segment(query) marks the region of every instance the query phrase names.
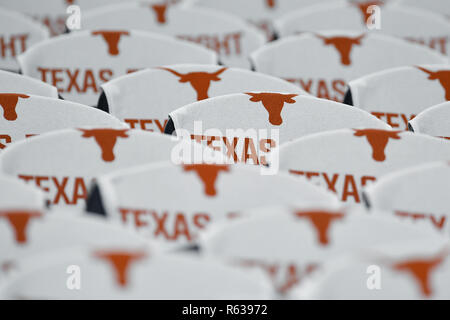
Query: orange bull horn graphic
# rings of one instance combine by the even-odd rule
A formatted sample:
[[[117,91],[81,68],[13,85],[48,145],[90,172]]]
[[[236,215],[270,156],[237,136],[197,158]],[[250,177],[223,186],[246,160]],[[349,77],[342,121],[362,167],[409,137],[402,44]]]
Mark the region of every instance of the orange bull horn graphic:
[[[118,138],[126,138],[130,137],[127,134],[128,129],[78,129],[83,132],[82,138],[89,138],[93,137],[98,145],[101,149],[102,155],[102,159],[107,162],[111,162],[115,160],[114,149]]]
[[[91,35],[98,36],[98,35],[102,36],[106,43],[108,47],[108,51],[110,55],[115,56],[119,55],[119,48],[118,46],[122,36],[125,35],[125,36],[129,36],[129,32],[125,31],[114,31],[100,30],[98,31],[93,31]]]
[[[263,0],[267,2],[266,3],[267,7],[272,8],[274,8],[276,4],[276,0]]]
[[[426,297],[431,297],[433,294],[433,290],[431,286],[430,280],[432,272],[436,269],[441,265],[448,255],[448,253],[445,249],[445,252],[440,254],[436,257],[429,259],[413,259],[400,262],[393,265],[392,268],[397,271],[409,273],[415,280],[419,287],[422,294]]]
[[[385,150],[387,146],[390,139],[401,139],[400,135],[401,131],[394,131],[375,129],[364,129],[360,130],[356,129],[355,130],[354,136],[361,137],[366,137],[372,149],[372,157],[375,161],[382,162],[386,160]]]
[[[415,67],[429,75],[428,79],[431,80],[438,80],[443,88],[445,92],[445,99],[450,102],[450,70],[444,70],[434,71],[436,72],[431,71],[419,66]]]
[[[156,4],[150,5],[151,8],[154,12],[156,16],[156,19],[159,24],[165,24],[167,21],[167,16],[166,18],[168,6],[168,4],[164,3],[165,4]]]
[[[285,103],[292,104],[296,102],[293,98],[299,95],[295,94],[291,94],[269,93],[244,93],[251,96],[250,101],[255,102],[261,102],[269,114],[269,122],[273,125],[280,125],[284,122],[281,116],[281,112],[283,108]]]
[[[361,40],[364,38],[364,34],[354,38],[348,37],[339,36],[335,37],[327,37],[320,35],[316,34],[316,37],[321,38],[326,46],[333,45],[338,52],[340,56],[341,63],[346,66],[348,66],[352,64],[351,58],[351,54],[352,50],[355,45],[360,45],[362,44]]]
[[[95,257],[103,260],[109,263],[112,267],[114,271],[115,277],[117,284],[121,287],[126,287],[129,283],[129,270],[134,262],[141,260],[147,256],[145,252],[136,252],[114,251],[98,251],[94,253]]]
[[[0,211],[0,218],[6,218],[14,231],[15,239],[18,244],[23,244],[27,243],[27,230],[29,223],[31,219],[43,217],[41,213],[36,211],[29,211],[22,210],[18,211]]]
[[[222,68],[217,71],[212,73],[202,72],[191,72],[186,74],[182,74],[172,69],[163,67],[159,69],[165,70],[171,73],[179,78],[179,83],[189,83],[196,92],[198,101],[203,100],[209,98],[208,91],[212,81],[221,81],[219,75],[223,73],[228,68]]]
[[[328,245],[330,241],[328,233],[331,225],[335,221],[344,219],[345,214],[341,212],[314,211],[302,211],[294,213],[297,218],[302,218],[309,219],[312,224],[316,230],[318,241],[322,246]]]
[[[11,121],[15,121],[17,118],[16,108],[19,98],[25,99],[29,98],[29,96],[24,94],[8,93],[1,93],[0,96],[0,106],[2,107],[3,111],[3,116],[5,120]]]
[[[203,183],[204,185],[204,191],[206,196],[212,197],[217,195],[216,187],[215,186],[218,176],[221,171],[229,172],[229,165],[221,165],[199,164],[194,164],[192,165],[183,165],[183,170],[187,172],[191,171],[195,171]]]

